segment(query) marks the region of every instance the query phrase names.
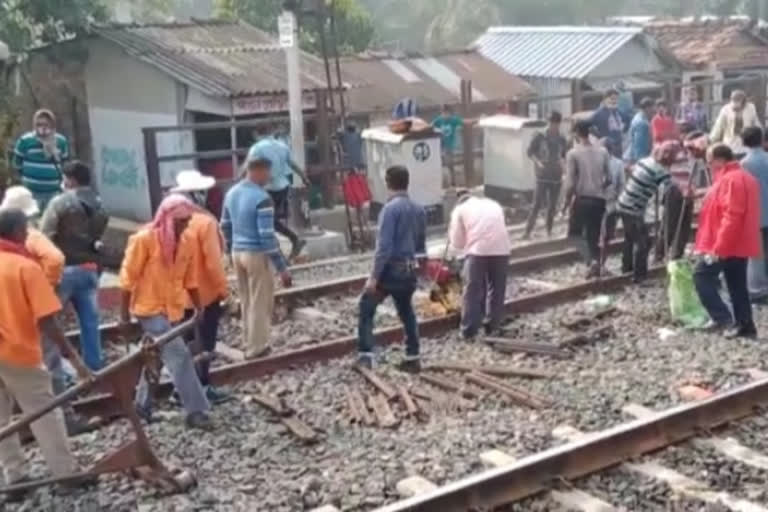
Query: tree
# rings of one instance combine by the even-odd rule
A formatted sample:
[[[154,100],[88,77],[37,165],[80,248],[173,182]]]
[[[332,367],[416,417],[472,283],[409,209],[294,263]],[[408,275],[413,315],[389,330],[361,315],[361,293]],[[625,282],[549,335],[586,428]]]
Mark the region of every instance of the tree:
[[[0,39],[6,42],[13,51],[21,51],[37,44],[54,42],[86,30],[90,23],[106,19],[108,12],[102,0],[3,0],[0,4]]]
[[[368,47],[373,38],[374,30],[372,21],[368,11],[361,6],[358,0],[325,0],[327,10],[333,9],[336,23],[337,41],[340,52],[347,53],[363,51]],[[216,0],[216,14],[227,18],[240,19],[271,33],[275,33],[277,29],[277,19],[282,10],[283,0]],[[325,27],[327,34],[330,23],[329,13],[314,15],[301,10],[298,19],[301,35],[301,44],[304,49],[317,53],[320,51],[319,26]],[[316,3],[305,0],[304,4]]]

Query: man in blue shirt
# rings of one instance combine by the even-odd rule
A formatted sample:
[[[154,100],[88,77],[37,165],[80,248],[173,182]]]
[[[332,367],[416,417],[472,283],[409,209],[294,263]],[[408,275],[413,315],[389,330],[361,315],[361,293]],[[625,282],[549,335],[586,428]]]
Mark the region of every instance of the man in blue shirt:
[[[261,138],[251,149],[266,156],[271,163],[271,177],[265,188],[271,197],[274,205],[274,230],[290,239],[292,248],[289,258],[292,259],[298,256],[305,245],[305,241],[300,239],[294,231],[288,227],[287,222],[289,215],[289,195],[291,186],[293,182],[293,173],[297,174],[308,187],[309,183],[305,174],[293,159],[290,147],[284,142],[271,135]]]
[[[611,142],[611,148],[617,148],[614,156],[621,157],[622,155],[621,149],[624,129],[624,124],[621,113],[618,108],[619,92],[613,89],[609,89],[605,94],[603,103],[599,109],[594,112],[590,121],[597,131],[597,135],[599,139],[608,138]]]
[[[631,123],[629,131],[629,144],[623,159],[629,164],[633,164],[651,155],[653,141],[650,121],[654,113],[655,107],[652,98],[644,97],[640,103],[640,109],[635,115]]]
[[[748,288],[752,301],[768,299],[768,154],[763,148],[764,133],[760,127],[748,127],[742,134],[742,139],[744,146],[747,150],[747,155],[742,161],[742,166],[759,181],[760,189],[761,215],[760,223],[762,235],[763,253],[762,257],[750,259],[748,263]]]
[[[287,268],[287,263],[280,250],[274,231],[274,205],[269,193],[263,188],[270,182],[270,169],[276,156],[276,152],[267,152],[264,146],[256,144],[249,150],[245,164],[247,176],[226,193],[222,212],[221,227],[237,278],[242,312],[242,328],[246,345],[246,357],[250,359],[264,356],[270,351],[269,344],[274,297],[274,281],[270,262],[279,273],[284,287],[291,287],[292,280]]]
[[[379,214],[378,238],[372,273],[367,282],[359,304],[358,345],[360,365],[371,369],[374,361],[374,348],[373,323],[377,307],[387,296],[392,296],[398,314],[403,324],[406,337],[406,356],[400,366],[401,370],[413,373],[420,371],[418,326],[412,302],[417,283],[417,259],[426,255],[426,215],[423,207],[415,203],[408,197],[409,171],[400,165],[386,170],[385,180],[390,193],[390,199]]]

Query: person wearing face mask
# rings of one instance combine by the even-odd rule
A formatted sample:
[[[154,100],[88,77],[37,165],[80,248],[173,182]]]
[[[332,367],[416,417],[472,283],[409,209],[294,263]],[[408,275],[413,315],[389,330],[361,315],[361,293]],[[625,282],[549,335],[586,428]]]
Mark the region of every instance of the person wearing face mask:
[[[13,165],[19,172],[22,184],[31,191],[41,212],[45,210],[50,200],[61,192],[62,176],[62,166],[70,157],[70,148],[66,137],[56,132],[56,118],[50,110],[37,110],[33,118],[34,130],[24,134],[17,140],[14,150]]]
[[[598,139],[608,138],[614,155],[621,158],[622,154],[623,141],[624,123],[622,116],[618,108],[619,92],[613,89],[609,89],[605,94],[603,103],[599,109],[594,113],[590,121],[597,131],[596,135]]]
[[[742,144],[741,135],[744,129],[751,127],[762,127],[758,117],[754,104],[748,101],[745,91],[740,90],[734,90],[731,95],[730,102],[723,106],[711,131],[710,138],[712,143],[724,143],[732,149],[736,157],[741,157],[747,152]]]

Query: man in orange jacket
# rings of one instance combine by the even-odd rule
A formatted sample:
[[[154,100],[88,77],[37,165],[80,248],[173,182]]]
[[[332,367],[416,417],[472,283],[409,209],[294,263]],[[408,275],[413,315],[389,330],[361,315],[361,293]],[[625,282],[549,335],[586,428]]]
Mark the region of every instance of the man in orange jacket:
[[[177,186],[172,189],[172,193],[183,195],[200,207],[201,211],[193,214],[184,235],[192,239],[197,250],[196,262],[199,279],[198,291],[203,309],[201,316],[198,332],[202,350],[211,354],[215,353],[219,324],[224,308],[221,303],[227,298],[229,289],[227,277],[223,262],[224,253],[223,238],[219,230],[218,221],[213,215],[206,211],[207,192],[216,184],[213,177],[202,175],[198,170],[188,170],[179,172],[176,178]],[[198,364],[198,372],[201,383],[205,389],[208,400],[213,404],[221,403],[231,398],[229,394],[212,386],[209,379],[210,361],[204,360]],[[191,316],[192,311],[188,309],[186,317]]]
[[[741,167],[730,147],[724,144],[716,144],[707,152],[707,159],[714,177],[713,185],[705,197],[701,211],[695,245],[695,252],[701,256],[695,270],[694,281],[698,294],[712,321],[711,327],[717,329],[735,328],[725,333],[727,337],[755,338],[758,334],[753,319],[747,283],[747,259],[759,256],[761,251],[759,182]],[[724,275],[733,308],[733,315],[719,295],[720,274]]]

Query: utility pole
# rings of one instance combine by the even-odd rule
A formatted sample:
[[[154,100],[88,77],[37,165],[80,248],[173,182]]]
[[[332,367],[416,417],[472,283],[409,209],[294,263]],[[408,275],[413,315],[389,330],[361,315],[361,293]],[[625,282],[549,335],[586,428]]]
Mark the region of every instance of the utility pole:
[[[302,92],[299,61],[298,33],[295,12],[287,6],[278,19],[279,41],[285,52],[288,85],[287,87],[289,110],[291,145],[294,160],[306,173]],[[308,208],[304,208],[302,198],[306,199],[307,191],[303,183],[297,182],[294,185],[294,193],[291,197],[290,205],[292,222],[298,231],[303,231],[309,227],[309,221]]]

